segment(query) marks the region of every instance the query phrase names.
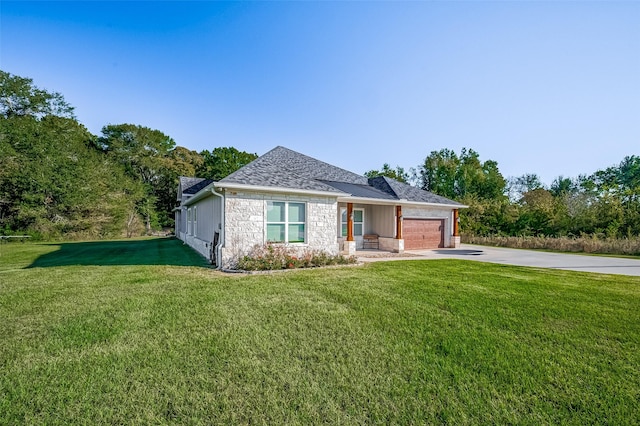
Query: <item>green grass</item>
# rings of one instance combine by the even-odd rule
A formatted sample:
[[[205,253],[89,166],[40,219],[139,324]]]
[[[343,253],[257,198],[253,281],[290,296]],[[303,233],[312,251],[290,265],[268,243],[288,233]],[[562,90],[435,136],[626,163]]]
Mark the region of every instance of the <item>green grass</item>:
[[[3,245],[0,258],[0,424],[310,424],[371,424],[636,424],[640,416],[640,278],[514,267],[454,260],[387,262],[358,267],[287,272],[270,275],[225,275],[211,269],[176,240],[143,240],[130,242]]]

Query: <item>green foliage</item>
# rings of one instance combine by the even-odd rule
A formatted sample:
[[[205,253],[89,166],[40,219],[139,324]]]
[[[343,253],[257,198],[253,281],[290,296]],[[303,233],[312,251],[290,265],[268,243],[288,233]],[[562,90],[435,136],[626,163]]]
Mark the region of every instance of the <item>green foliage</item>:
[[[236,269],[248,271],[255,271],[307,268],[336,265],[354,264],[357,260],[355,256],[346,257],[342,255],[331,255],[324,251],[316,250],[298,250],[279,245],[268,244],[266,245],[256,245],[249,254],[240,258],[236,266]]]
[[[468,196],[475,196],[483,199],[502,198],[506,189],[506,181],[499,171],[497,162],[490,160],[483,163],[479,160],[479,154],[471,149],[462,148],[459,158],[453,151],[446,149],[431,152],[420,167],[420,173],[423,189],[451,199],[461,199]]]
[[[6,118],[30,116],[28,117],[41,118],[50,115],[69,118],[74,118],[73,113],[73,108],[66,102],[61,94],[56,92],[49,92],[39,88],[34,85],[32,79],[20,77],[1,70],[0,71],[0,115]]]
[[[42,115],[46,112],[56,111],[55,106],[66,105],[63,99],[56,96],[50,97],[39,89],[28,90],[21,86],[19,90],[36,93],[33,99],[18,108],[7,93],[3,93],[3,103],[14,105],[13,109],[0,117],[0,230],[7,233],[19,230],[44,238],[56,238],[61,236],[88,238],[119,234],[124,226],[126,216],[131,208],[130,196],[136,192],[132,182],[117,168],[113,167],[91,148],[95,137],[73,118],[55,115]],[[56,102],[53,106],[38,106],[36,101],[42,100]],[[31,80],[19,79],[22,85]]]
[[[391,178],[404,183],[409,183],[411,179],[411,176],[409,172],[405,171],[405,169],[399,166],[394,169],[392,169],[388,163],[384,163],[381,170],[371,170],[364,173],[364,177],[373,178],[379,176],[383,176]]]
[[[146,233],[150,233],[153,228],[171,226],[173,222],[172,210],[176,202],[176,192],[179,176],[183,175],[194,176],[196,168],[202,166],[203,158],[197,153],[182,147],[176,147],[173,139],[160,131],[139,125],[125,124],[104,126],[102,130],[103,136],[97,139],[96,146],[104,153],[107,158],[123,167],[128,176],[143,187],[143,195],[137,202],[137,210],[144,217]]]
[[[203,163],[196,168],[196,172],[197,176],[209,179],[219,180],[234,172],[257,158],[257,154],[253,154],[238,150],[232,147],[219,147],[211,151],[205,150],[200,153],[203,159]]]

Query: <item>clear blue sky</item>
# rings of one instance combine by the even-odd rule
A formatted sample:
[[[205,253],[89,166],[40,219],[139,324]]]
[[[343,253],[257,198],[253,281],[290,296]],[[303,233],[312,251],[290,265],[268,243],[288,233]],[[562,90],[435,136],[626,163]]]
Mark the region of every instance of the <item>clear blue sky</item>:
[[[474,148],[483,160],[496,160],[505,177],[537,172],[547,184],[559,175],[574,177],[619,163],[626,155],[640,155],[640,2],[231,2],[14,2],[0,1],[0,69],[33,79],[37,86],[62,93],[75,108],[78,119],[97,135],[104,124],[134,123],[158,129],[173,137],[178,145],[199,151],[225,145],[261,154],[279,144],[359,173],[388,164],[415,168],[432,150]]]

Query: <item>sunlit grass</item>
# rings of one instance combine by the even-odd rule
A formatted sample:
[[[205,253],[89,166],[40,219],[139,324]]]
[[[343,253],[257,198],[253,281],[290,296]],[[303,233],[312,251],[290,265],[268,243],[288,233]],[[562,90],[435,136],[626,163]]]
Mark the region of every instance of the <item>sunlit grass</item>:
[[[633,424],[640,416],[640,278],[533,269],[449,260],[376,263],[364,267],[315,270],[253,276],[222,274],[208,268],[178,241],[158,240],[163,247],[150,250],[117,266],[114,247],[105,242],[104,253],[111,253],[110,265],[101,266],[94,246],[20,244],[0,255],[0,424],[138,423],[239,424],[325,423],[578,424]],[[174,266],[156,264],[170,252]]]

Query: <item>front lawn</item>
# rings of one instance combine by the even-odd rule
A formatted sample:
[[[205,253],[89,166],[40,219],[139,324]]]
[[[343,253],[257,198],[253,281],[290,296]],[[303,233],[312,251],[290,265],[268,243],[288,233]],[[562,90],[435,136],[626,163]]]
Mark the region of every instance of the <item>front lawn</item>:
[[[209,268],[179,241],[158,239],[129,242],[50,244],[4,244],[0,257],[0,424],[241,424],[324,423],[441,424],[635,424],[640,417],[640,278],[504,266],[455,260],[386,262],[357,267],[296,271],[266,275],[225,275]]]

